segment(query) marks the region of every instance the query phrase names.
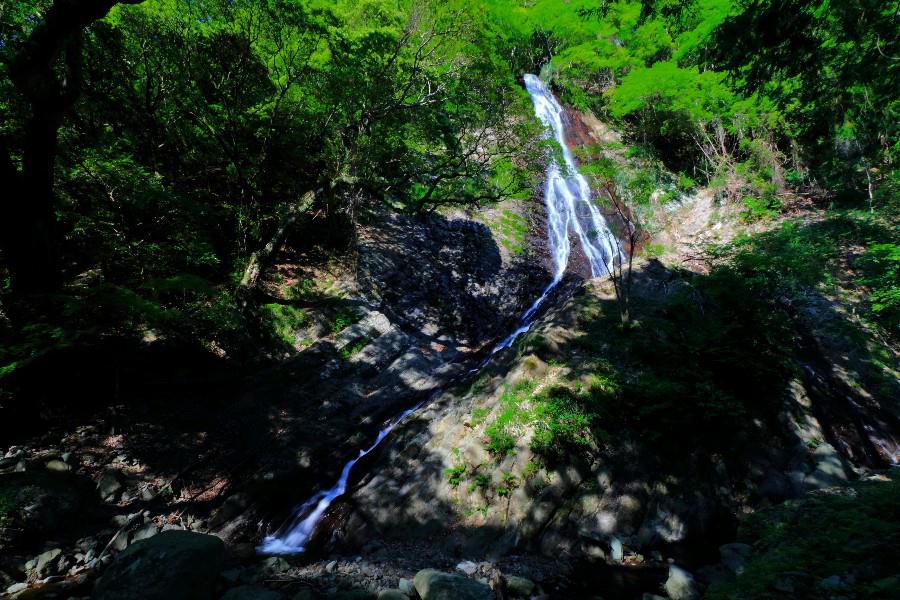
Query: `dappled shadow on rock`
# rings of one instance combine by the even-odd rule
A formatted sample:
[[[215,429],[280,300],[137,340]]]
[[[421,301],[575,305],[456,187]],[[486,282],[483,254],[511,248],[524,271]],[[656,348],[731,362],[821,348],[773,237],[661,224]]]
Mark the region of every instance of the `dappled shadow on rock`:
[[[500,252],[489,229],[482,222],[466,219],[448,220],[437,213],[420,217],[390,216],[362,233],[359,245],[359,283],[371,295],[381,299],[383,309],[390,310],[390,316],[409,327],[440,337],[444,336],[466,346],[477,347],[505,333],[513,324],[536,286],[530,276],[541,275],[518,261],[504,265]]]
[[[116,516],[116,525],[145,510],[159,524],[214,531],[242,547],[253,548],[267,529],[282,523],[307,496],[334,483],[344,463],[370,445],[384,422],[463,374],[481,357],[478,351],[514,321],[533,290],[531,276],[541,285],[545,274],[539,268],[528,276],[516,271],[518,263],[504,263],[489,231],[481,224],[432,216],[425,222],[401,219],[385,226],[390,235],[359,251],[368,270],[359,275],[365,282],[363,293],[281,300],[286,303],[327,303],[326,310],[354,316],[348,323],[323,332],[315,342],[288,359],[249,375],[240,364],[210,355],[204,362],[187,353],[165,353],[163,345],[155,346],[159,354],[143,373],[133,365],[128,368],[144,377],[117,379],[117,370],[107,373],[109,391],[97,395],[89,410],[69,416],[40,440],[30,439],[25,450],[30,457],[73,452],[73,469],[98,481],[108,470],[120,485],[108,499],[107,514]],[[107,358],[115,365],[130,355],[112,352]],[[364,475],[371,463],[362,461],[353,475]],[[124,538],[135,528],[126,524]],[[103,530],[104,543],[113,532]],[[418,238],[404,238],[411,230]]]
[[[632,309],[638,324],[625,330],[619,327],[615,301],[608,283],[596,282],[535,326],[530,336],[503,356],[474,384],[447,393],[401,429],[341,509],[347,516],[334,522],[333,537],[350,549],[372,539],[422,540],[456,556],[502,556],[511,552],[536,551],[569,558],[574,564],[603,565],[617,554],[640,553],[634,564],[653,566],[653,552],[693,567],[718,561],[717,546],[732,539],[741,516],[754,509],[825,486],[847,483],[867,468],[884,466],[890,459],[877,440],[897,438],[900,430],[890,408],[890,396],[877,396],[880,380],[858,376],[858,390],[838,377],[822,375],[834,367],[809,332],[809,325],[763,280],[753,278],[741,265],[714,267],[707,276],[673,269],[653,261],[638,266]],[[539,421],[521,425],[507,455],[489,451],[495,440],[489,427],[501,420],[510,390],[529,377],[535,382],[558,381],[597,418],[592,422],[592,448],[573,447],[552,457],[536,455],[530,440]],[[607,577],[628,578],[597,567]],[[829,319],[847,319],[836,311]]]

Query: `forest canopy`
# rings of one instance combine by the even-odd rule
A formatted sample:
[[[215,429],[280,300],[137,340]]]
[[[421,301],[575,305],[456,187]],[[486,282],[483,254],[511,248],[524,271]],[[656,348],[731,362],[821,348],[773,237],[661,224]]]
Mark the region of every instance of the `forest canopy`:
[[[0,367],[9,373],[50,347],[154,327],[184,339],[230,347],[242,345],[254,307],[254,286],[291,231],[305,225],[318,241],[347,246],[357,223],[383,211],[427,212],[448,205],[467,207],[530,194],[547,150],[520,79],[524,72],[541,72],[568,105],[589,110],[623,131],[635,151],[648,153],[687,182],[718,187],[769,208],[785,188],[819,189],[863,208],[896,211],[900,63],[898,1],[764,0],[484,0],[265,0],[13,0],[0,6],[0,179],[4,192],[0,270],[9,338],[0,355]]]

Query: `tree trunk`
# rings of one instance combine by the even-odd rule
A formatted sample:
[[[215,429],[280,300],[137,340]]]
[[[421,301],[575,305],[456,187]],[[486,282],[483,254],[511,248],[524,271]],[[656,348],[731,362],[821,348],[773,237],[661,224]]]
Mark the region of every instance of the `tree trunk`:
[[[243,304],[246,304],[247,300],[256,289],[262,276],[283,245],[288,231],[300,217],[308,212],[317,196],[318,192],[309,191],[300,200],[285,216],[279,224],[272,238],[261,250],[252,253],[239,286],[239,295],[243,297]]]
[[[80,94],[81,33],[84,28],[107,14],[117,0],[56,0],[8,64],[11,80],[30,106],[30,114],[26,122],[21,171],[17,170],[7,147],[1,147],[0,183],[7,203],[0,208],[3,222],[2,245],[9,270],[12,290],[17,294],[51,291],[61,283],[58,253],[53,172],[57,150],[58,130],[66,113]],[[60,79],[55,72],[57,61],[64,52],[66,60],[64,77]],[[143,0],[122,0],[129,4],[137,4]]]
[[[45,292],[56,288],[60,282],[56,238],[56,222],[54,210],[53,171],[57,145],[57,132],[60,120],[60,114],[36,110],[26,126],[26,143],[23,155],[23,167],[21,173],[14,172],[5,174],[9,183],[3,187],[13,190],[8,197],[5,224],[5,247],[11,280],[12,289],[17,293]]]

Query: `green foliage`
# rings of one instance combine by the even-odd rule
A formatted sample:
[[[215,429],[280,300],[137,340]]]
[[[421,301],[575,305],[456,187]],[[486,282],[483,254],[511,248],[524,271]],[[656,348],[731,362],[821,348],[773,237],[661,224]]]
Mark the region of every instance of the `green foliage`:
[[[459,486],[465,475],[467,469],[464,464],[459,464],[445,470],[445,475],[447,478],[450,485],[455,488]]]
[[[347,360],[364,349],[372,340],[368,337],[364,337],[341,349],[340,352],[342,359]]]
[[[533,461],[529,461],[525,466],[522,471],[522,480],[529,481],[535,477],[541,467],[537,462]]]
[[[492,409],[489,407],[480,407],[473,410],[472,415],[472,425],[477,426],[484,422],[486,418],[490,413]]]
[[[332,333],[336,334],[348,327],[358,322],[362,318],[359,314],[352,310],[346,310],[340,312],[333,316],[330,322],[329,328]]]
[[[277,345],[288,342],[303,316],[269,305],[238,311],[232,295],[252,252],[262,249],[305,192],[322,189],[309,214],[327,215],[290,240],[302,249],[327,242],[344,248],[351,228],[337,226],[385,209],[426,210],[445,204],[477,205],[510,196],[527,197],[546,152],[526,94],[515,84],[515,72],[500,55],[506,44],[484,12],[466,2],[424,2],[291,0],[214,2],[161,0],[121,6],[83,32],[81,93],[60,127],[55,182],[60,248],[69,306],[90,300],[105,303],[80,311],[78,324],[48,315],[33,315],[33,322],[59,334],[26,334],[28,322],[1,343],[3,371],[19,369],[45,344],[49,348],[60,339],[82,340],[114,330],[140,337],[149,326],[159,335],[215,345],[229,355],[242,356],[249,337],[273,337]],[[0,149],[15,168],[21,168],[29,106],[13,85],[6,67],[51,5],[47,0],[5,2],[0,10]],[[316,301],[314,282],[303,280],[286,294],[288,300]],[[521,223],[504,218],[516,250],[522,246]],[[339,314],[331,324],[336,332],[355,320]],[[0,264],[0,280],[8,277]]]
[[[484,431],[487,438],[486,448],[498,458],[514,453],[518,440],[525,432],[526,427],[533,430],[530,440],[530,448],[547,462],[555,462],[569,455],[588,452],[597,438],[606,436],[598,429],[599,417],[598,408],[602,399],[616,388],[606,376],[598,376],[588,391],[576,391],[564,385],[554,386],[537,394],[533,393],[535,382],[525,381],[505,391],[500,400],[500,409],[495,419],[487,424]],[[504,482],[505,488],[514,489],[513,476],[509,473]],[[529,479],[533,473],[527,465],[522,477]]]
[[[531,440],[531,448],[538,454],[550,459],[560,459],[572,452],[589,449],[593,441],[592,429],[599,415],[591,411],[592,399],[581,397],[566,388],[557,388],[544,392],[536,399],[533,420],[535,430]]]
[[[665,251],[665,246],[661,244],[648,244],[644,250],[646,258],[652,258],[656,259],[663,255]]]
[[[302,278],[286,290],[285,295],[289,300],[299,300],[308,299],[314,296],[316,289],[316,282],[308,278]]]
[[[799,142],[805,157],[818,173],[833,184],[861,188],[865,180],[863,165],[890,164],[895,158],[900,102],[896,92],[896,82],[900,66],[894,58],[897,50],[896,33],[900,19],[900,5],[896,1],[862,0],[855,2],[833,2],[829,0],[766,0],[750,4],[724,21],[710,39],[710,59],[726,67],[742,91],[766,96],[783,114],[789,126],[787,133]],[[786,20],[779,17],[790,13],[793,18]]]
[[[795,582],[794,598],[820,598],[828,586],[820,582],[835,576],[841,579],[830,593],[852,590],[856,597],[870,599],[895,597],[900,591],[900,580],[897,576],[895,566],[900,560],[900,554],[895,543],[900,533],[900,482],[889,474],[889,478],[858,483],[830,494],[821,493],[755,513],[740,528],[739,539],[753,545],[753,555],[735,582],[714,584],[707,592],[707,598],[718,600],[745,598],[773,599],[783,597],[775,585],[800,574],[800,580]]]
[[[710,121],[733,100],[727,87],[722,84],[723,76],[712,72],[701,72],[695,68],[682,68],[673,62],[656,62],[651,67],[635,69],[628,74],[610,95],[610,111],[613,116],[621,118],[646,110],[663,113],[659,121],[661,135],[675,134],[688,123]]]
[[[501,419],[493,423],[485,430],[489,440],[485,447],[490,452],[496,456],[501,457],[509,454],[513,452],[518,438],[510,432],[509,423]]]
[[[570,449],[590,439],[580,433],[589,424],[594,441],[603,441],[602,431],[635,432],[646,445],[668,449],[677,460],[677,447],[704,448],[727,455],[741,451],[734,441],[739,432],[748,439],[777,420],[786,384],[800,372],[796,349],[800,339],[794,315],[799,310],[817,311],[823,322],[847,323],[839,314],[826,316],[823,295],[834,293],[834,283],[846,268],[848,249],[864,245],[870,249],[856,259],[856,265],[872,292],[867,301],[855,301],[855,311],[890,333],[891,304],[885,307],[887,319],[873,309],[878,298],[891,298],[898,278],[890,272],[896,265],[896,232],[868,214],[844,211],[831,213],[819,222],[790,221],[765,233],[743,237],[714,251],[716,265],[708,275],[676,271],[665,296],[636,300],[635,309],[642,326],[626,333],[614,329],[611,315],[592,316],[585,334],[577,342],[578,351],[609,357],[620,367],[596,367],[598,376],[590,387],[605,394],[561,395],[562,401],[536,406],[552,415],[541,431],[557,433]],[[864,335],[853,347],[858,367],[879,381],[879,364],[891,365],[878,344],[870,345]],[[860,336],[859,330],[848,325],[829,334],[837,337]],[[890,395],[891,384],[885,380],[883,390]],[[868,269],[874,279],[865,279]]]
[[[467,491],[470,493],[472,493],[480,488],[484,489],[488,487],[491,481],[491,477],[486,474],[478,472],[475,472],[472,477],[472,480]]]
[[[888,330],[900,334],[900,244],[894,243],[873,243],[868,248],[865,254],[856,261],[864,273],[860,283],[870,288],[869,302],[874,319],[883,325]]]
[[[523,43],[532,35],[532,45],[549,61],[541,73],[553,80],[565,101],[581,109],[591,109],[624,127],[633,144],[649,145],[671,170],[703,175],[707,182],[723,175],[734,177],[734,162],[752,161],[741,177],[761,178],[768,185],[803,185],[817,181],[854,191],[860,201],[870,179],[876,191],[892,185],[889,173],[896,160],[900,104],[895,85],[898,75],[896,32],[900,23],[898,2],[874,0],[838,3],[827,0],[763,0],[755,3],[730,0],[628,0],[564,3],[542,0],[527,3],[495,0],[487,3],[497,22],[516,24],[513,35]],[[751,182],[751,215],[774,210],[758,182]],[[770,156],[762,165],[758,161],[760,149]]]
[[[746,221],[753,221],[761,219],[772,218],[776,216],[782,207],[782,203],[775,197],[770,195],[760,198],[749,195],[744,195],[742,201],[747,209],[744,215]]]
[[[496,456],[501,458],[513,452],[519,437],[530,418],[530,413],[526,405],[531,391],[534,387],[534,382],[524,381],[512,388],[505,390],[500,399],[500,410],[496,416],[485,428],[485,434],[489,440],[485,446],[487,450]]]

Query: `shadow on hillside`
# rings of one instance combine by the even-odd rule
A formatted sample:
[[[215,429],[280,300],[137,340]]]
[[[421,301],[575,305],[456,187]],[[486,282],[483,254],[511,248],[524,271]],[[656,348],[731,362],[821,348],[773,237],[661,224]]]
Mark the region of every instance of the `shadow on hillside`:
[[[533,280],[546,275],[517,257],[514,263],[504,268],[499,249],[489,229],[483,223],[464,219],[448,220],[437,212],[419,217],[393,215],[381,222],[377,228],[370,228],[359,242],[358,279],[364,294],[380,299],[384,311],[393,320],[404,323],[408,328],[425,331],[436,337],[446,336],[475,349],[500,336],[513,326],[530,294],[540,283]]]
[[[379,309],[406,330],[409,346],[390,355],[398,359],[417,351],[416,373],[392,372],[359,374],[328,337],[279,365],[249,376],[240,366],[208,352],[168,352],[163,344],[149,346],[157,356],[139,346],[142,352],[109,346],[84,354],[69,369],[46,374],[55,361],[34,368],[30,391],[54,407],[35,428],[45,434],[42,440],[19,437],[38,448],[74,449],[91,463],[80,471],[95,478],[117,455],[125,459],[123,465],[140,464],[140,473],[133,476],[143,489],[162,490],[152,498],[133,497],[121,512],[176,510],[180,514],[208,517],[227,495],[245,491],[257,518],[278,523],[311,491],[332,485],[345,462],[371,443],[382,423],[423,398],[478,358],[476,354],[456,351],[457,336],[470,344],[484,344],[516,318],[530,279],[519,270],[504,270],[498,249],[486,226],[431,216],[428,223],[408,225],[393,221],[363,253],[360,277],[367,291],[382,300],[379,307],[351,298],[335,299],[333,309]],[[259,540],[256,520],[234,534],[240,539]],[[62,438],[87,425],[87,435],[60,443]],[[84,406],[71,406],[75,398],[91,398]],[[430,324],[436,327],[423,333],[415,329]],[[127,371],[115,366],[128,361]],[[454,362],[454,368],[443,368],[446,361]],[[539,268],[527,276],[541,276]]]
[[[624,332],[618,325],[613,297],[583,293],[572,300],[584,318],[566,310],[551,317],[566,335],[545,337],[550,327],[538,326],[517,348],[497,357],[488,380],[497,385],[525,353],[570,368],[570,382],[598,373],[616,380],[616,392],[587,390],[580,396],[586,409],[597,413],[593,432],[601,447],[586,458],[575,448],[551,466],[551,485],[522,484],[529,497],[526,512],[504,521],[483,521],[474,513],[461,520],[461,508],[447,497],[447,470],[458,460],[424,448],[433,428],[455,425],[436,421],[445,405],[467,405],[463,390],[444,397],[428,411],[404,425],[370,463],[360,464],[353,480],[366,487],[367,507],[354,494],[337,501],[318,542],[357,552],[366,540],[416,541],[441,551],[423,557],[418,566],[447,557],[475,559],[521,551],[542,551],[577,569],[561,578],[573,584],[566,593],[585,593],[591,589],[611,589],[609,597],[634,598],[646,591],[659,592],[660,570],[610,567],[589,558],[589,550],[611,533],[643,552],[657,550],[692,568],[718,561],[718,545],[733,540],[738,517],[748,510],[857,477],[860,469],[886,467],[891,456],[884,450],[900,433],[893,402],[898,395],[880,393],[891,385],[864,365],[854,373],[857,386],[834,374],[828,340],[811,328],[831,322],[836,330],[857,329],[845,312],[816,293],[816,284],[828,276],[828,256],[822,248],[806,248],[804,240],[828,237],[845,241],[845,225],[815,223],[765,234],[706,275],[671,269],[651,260],[636,272],[633,312],[640,325]],[[604,514],[606,529],[591,532]],[[495,495],[492,510],[509,500]],[[855,233],[868,236],[873,233],[868,227]],[[809,306],[817,308],[811,324]]]

